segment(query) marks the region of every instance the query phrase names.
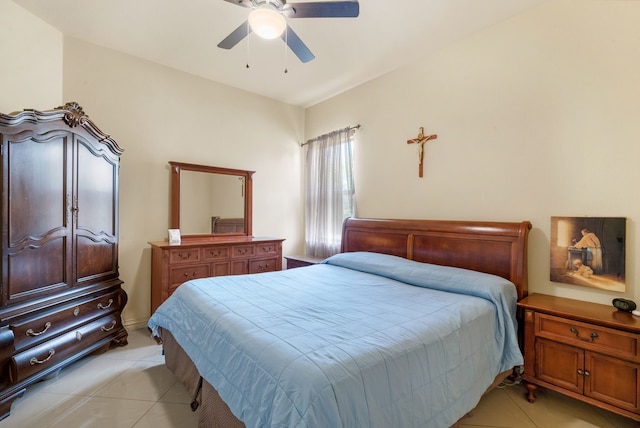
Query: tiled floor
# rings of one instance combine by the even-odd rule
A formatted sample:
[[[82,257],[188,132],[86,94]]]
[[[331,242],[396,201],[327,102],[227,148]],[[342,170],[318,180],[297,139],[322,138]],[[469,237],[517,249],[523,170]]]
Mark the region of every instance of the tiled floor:
[[[114,349],[100,355],[85,358],[63,370],[58,377],[37,384],[29,388],[24,396],[14,403],[11,416],[0,423],[0,428],[10,427],[31,428],[57,427],[64,428],[90,428],[197,427],[197,415],[191,412],[189,404],[191,400],[182,386],[165,366],[160,347],[150,337],[146,329],[130,330],[129,343],[126,347]],[[640,424],[549,391],[541,390],[535,404],[528,403],[524,397],[525,390],[521,384],[493,390],[485,397],[471,415],[461,420],[457,428],[478,427],[527,428],[639,427]]]

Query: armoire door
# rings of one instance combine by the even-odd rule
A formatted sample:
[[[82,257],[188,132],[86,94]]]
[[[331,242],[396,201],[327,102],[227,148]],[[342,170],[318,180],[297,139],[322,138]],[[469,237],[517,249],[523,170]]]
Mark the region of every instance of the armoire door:
[[[87,144],[81,137],[77,137],[74,153],[74,161],[75,165],[73,213],[74,217],[74,231],[76,259],[75,269],[76,286],[102,281],[118,277],[117,221],[118,201],[118,158],[103,147],[97,148]]]
[[[70,262],[72,254],[71,229],[71,175],[69,166],[71,153],[71,138],[63,134],[49,133],[44,135],[2,135],[2,185],[3,189],[2,230],[2,251],[8,257],[3,257],[2,270],[2,306],[13,304],[58,293],[73,286]]]

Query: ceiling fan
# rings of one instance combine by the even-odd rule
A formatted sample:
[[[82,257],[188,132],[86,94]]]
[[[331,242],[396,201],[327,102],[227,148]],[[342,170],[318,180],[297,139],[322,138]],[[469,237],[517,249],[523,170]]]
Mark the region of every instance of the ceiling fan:
[[[344,17],[357,17],[359,13],[359,3],[355,1],[334,1],[318,2],[286,3],[286,0],[223,0],[240,6],[253,9],[249,16],[247,21],[242,24],[217,45],[219,48],[231,49],[253,31],[261,37],[269,39],[280,37],[286,42],[289,47],[304,64],[316,58],[313,54],[286,22],[285,18],[321,18]]]

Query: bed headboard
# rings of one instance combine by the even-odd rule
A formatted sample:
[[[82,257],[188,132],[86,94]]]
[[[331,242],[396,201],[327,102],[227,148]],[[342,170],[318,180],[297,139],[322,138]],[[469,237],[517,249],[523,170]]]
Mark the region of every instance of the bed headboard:
[[[394,255],[421,262],[458,267],[498,275],[511,281],[516,285],[519,300],[527,296],[528,291],[527,274],[527,241],[531,223],[527,221],[519,222],[487,222],[465,221],[372,219],[347,218],[343,225],[341,252],[367,251]]]

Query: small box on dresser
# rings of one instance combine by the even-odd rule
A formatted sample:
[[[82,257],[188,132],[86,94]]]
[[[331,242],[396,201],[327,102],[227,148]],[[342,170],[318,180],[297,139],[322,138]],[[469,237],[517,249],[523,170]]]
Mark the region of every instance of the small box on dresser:
[[[535,391],[540,387],[545,387],[640,422],[640,317],[618,310],[611,306],[540,294],[534,294],[518,302],[518,306],[524,311],[524,351],[525,365],[523,379],[528,391],[527,397],[530,402],[535,402]]]

